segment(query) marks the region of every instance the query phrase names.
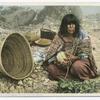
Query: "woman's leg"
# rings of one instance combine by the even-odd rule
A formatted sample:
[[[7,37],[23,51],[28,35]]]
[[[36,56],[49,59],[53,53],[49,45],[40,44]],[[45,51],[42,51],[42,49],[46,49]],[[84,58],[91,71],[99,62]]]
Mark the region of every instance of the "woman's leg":
[[[58,67],[57,65],[51,64],[47,67],[47,69],[49,73],[49,74],[53,79],[58,80],[61,78],[64,78],[66,72],[65,72]]]
[[[71,75],[75,77],[80,79],[81,80],[85,80],[95,77],[95,76],[94,72],[90,69],[90,65],[88,60],[78,60],[74,62],[71,67],[70,71]]]

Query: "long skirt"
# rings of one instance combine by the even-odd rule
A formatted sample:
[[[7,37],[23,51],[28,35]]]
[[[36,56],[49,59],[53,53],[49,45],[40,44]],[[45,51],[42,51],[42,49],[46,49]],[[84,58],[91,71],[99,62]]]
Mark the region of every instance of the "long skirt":
[[[92,70],[90,65],[89,60],[76,60],[70,67],[67,77],[68,78],[74,78],[72,79],[76,78],[74,79],[84,80],[88,80],[88,79],[96,77],[96,75],[93,70]],[[57,80],[59,80],[61,78],[65,79],[65,77],[67,72],[68,71],[62,68],[63,67],[56,65],[58,64],[49,64],[47,68],[48,71],[51,78]]]

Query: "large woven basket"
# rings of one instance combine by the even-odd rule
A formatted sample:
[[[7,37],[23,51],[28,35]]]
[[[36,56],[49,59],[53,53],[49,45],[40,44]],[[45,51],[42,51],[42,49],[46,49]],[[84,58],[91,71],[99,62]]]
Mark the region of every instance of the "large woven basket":
[[[4,74],[12,78],[17,80],[26,78],[27,77],[32,73],[33,69],[33,62],[31,52],[30,47],[27,41],[24,36],[18,33],[14,33],[10,34],[2,38],[0,38],[0,71]]]

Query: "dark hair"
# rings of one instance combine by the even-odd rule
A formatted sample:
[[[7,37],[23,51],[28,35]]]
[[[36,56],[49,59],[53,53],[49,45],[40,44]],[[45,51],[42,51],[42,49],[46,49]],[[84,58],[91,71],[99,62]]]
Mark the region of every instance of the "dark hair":
[[[64,36],[68,35],[67,29],[67,25],[72,23],[76,25],[75,29],[75,33],[72,35],[75,37],[79,37],[80,23],[76,16],[72,14],[68,14],[64,16],[61,23],[58,35],[62,36],[60,35]]]

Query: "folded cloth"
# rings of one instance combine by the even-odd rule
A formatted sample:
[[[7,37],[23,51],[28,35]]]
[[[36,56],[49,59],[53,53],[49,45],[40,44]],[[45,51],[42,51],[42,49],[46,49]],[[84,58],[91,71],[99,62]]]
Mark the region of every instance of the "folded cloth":
[[[40,50],[36,51],[33,55],[33,59],[35,64],[37,64],[42,65],[45,60],[45,55],[46,57],[45,52],[41,51],[43,50]]]

